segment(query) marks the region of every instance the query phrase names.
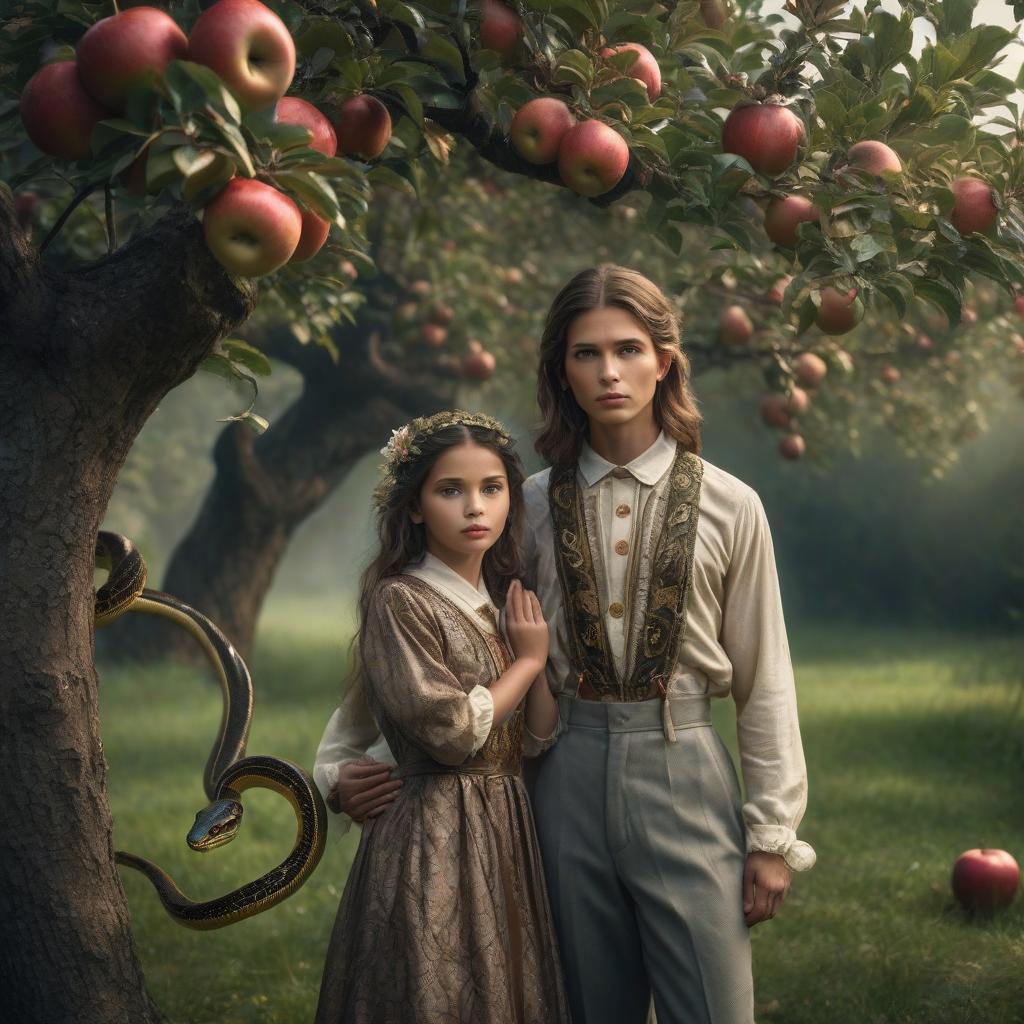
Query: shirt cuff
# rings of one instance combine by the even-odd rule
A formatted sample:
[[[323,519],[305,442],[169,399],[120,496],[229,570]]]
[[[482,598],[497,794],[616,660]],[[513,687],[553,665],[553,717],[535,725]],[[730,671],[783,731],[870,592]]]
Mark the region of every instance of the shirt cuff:
[[[747,825],[747,852],[764,852],[780,855],[791,870],[797,872],[809,870],[816,863],[816,854],[813,848],[807,843],[797,839],[795,831],[784,826],[770,825]]]
[[[560,720],[556,720],[556,724],[549,735],[543,739],[531,731],[524,721],[523,726],[522,752],[524,757],[537,757],[554,745],[560,732]]]
[[[349,758],[334,762],[317,764],[314,769],[314,780],[326,803],[328,796],[335,787],[341,767],[359,759],[355,758]],[[334,812],[328,805],[328,837],[334,841],[338,841],[347,834],[353,823],[353,819],[347,814],[343,812]]]
[[[494,717],[494,705],[493,696],[487,688],[477,685],[468,694],[472,727],[473,745],[469,756],[476,754],[482,747],[490,734]]]

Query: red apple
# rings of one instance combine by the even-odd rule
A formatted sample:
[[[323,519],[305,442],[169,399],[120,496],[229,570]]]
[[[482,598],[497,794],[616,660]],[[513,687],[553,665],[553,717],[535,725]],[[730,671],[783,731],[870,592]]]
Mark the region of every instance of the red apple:
[[[899,157],[890,147],[883,143],[875,140],[863,140],[852,145],[846,154],[849,165],[863,170],[875,175],[879,175],[884,172],[901,172],[903,168]]]
[[[259,277],[270,273],[288,261],[295,251],[302,233],[302,214],[297,205],[286,195],[269,185],[254,179],[237,177],[231,179],[222,190],[204,209],[203,227],[206,243],[217,260],[231,273],[248,277]]]
[[[505,283],[513,286],[517,286],[523,284],[524,276],[522,270],[517,267],[511,267],[506,269],[504,276]]]
[[[61,61],[46,65],[34,74],[25,86],[20,99],[20,113],[26,132],[33,143],[44,153],[65,160],[85,159],[90,153],[90,140],[93,128],[100,121],[114,116],[114,112],[101,105],[86,91],[79,78],[75,61]]]
[[[764,217],[764,229],[769,238],[777,245],[794,248],[798,241],[796,230],[799,223],[820,220],[820,210],[809,200],[802,196],[790,195],[782,199],[774,198],[769,201]]]
[[[484,380],[491,376],[496,367],[496,359],[494,355],[486,350],[467,352],[462,361],[462,372],[464,376],[477,380]]]
[[[659,96],[661,92],[661,70],[657,60],[651,52],[642,44],[634,43],[627,43],[610,47],[601,48],[600,56],[607,58],[626,51],[633,51],[638,55],[625,72],[627,76],[637,79],[645,85],[649,100],[653,103]]]
[[[518,110],[513,118],[510,131],[511,142],[519,155],[532,164],[544,164],[553,162],[557,158],[559,146],[564,136],[575,125],[575,119],[564,102],[551,97],[542,97],[531,100]]]
[[[161,77],[169,61],[186,58],[189,45],[185,34],[167,13],[154,7],[134,7],[98,21],[87,30],[78,43],[76,53],[80,78],[87,91],[98,101],[115,110],[123,111],[129,91],[153,77]]]
[[[279,100],[275,109],[275,120],[280,123],[297,125],[307,128],[311,133],[312,137],[309,143],[309,147],[330,157],[336,156],[337,148],[337,139],[333,128],[328,118],[312,104],[300,98],[288,96]]]
[[[447,330],[442,326],[438,324],[428,322],[422,325],[420,331],[420,335],[423,342],[430,347],[435,348],[441,347],[444,343],[447,337]]]
[[[929,352],[933,350],[934,344],[932,340],[927,334],[919,333],[915,339],[916,346],[920,351]]]
[[[594,119],[588,119],[574,126],[563,137],[558,153],[559,172],[564,182],[579,195],[593,197],[607,192],[616,186],[624,175],[629,163],[629,149],[623,137],[607,124]]]
[[[725,21],[727,16],[726,6],[724,0],[700,0],[700,14],[707,27],[717,30],[721,28]]]
[[[1020,869],[1014,857],[1006,851],[995,849],[972,849],[961,854],[955,862],[952,875],[952,886],[955,897],[965,909],[994,909],[1008,906],[1013,900],[1020,882]]]
[[[1020,294],[1015,297],[1014,303],[1017,314],[1024,318],[1024,294]]]
[[[864,306],[858,295],[856,288],[851,288],[844,294],[832,287],[828,286],[821,290],[821,303],[817,313],[815,323],[824,333],[835,336],[846,333],[858,324],[864,315]]]
[[[430,314],[430,321],[444,327],[448,326],[454,318],[454,310],[449,306],[443,303],[437,303],[433,308]]]
[[[760,406],[760,414],[765,424],[771,427],[789,428],[791,421],[791,417],[788,410],[789,396],[783,393],[770,393],[762,398]]]
[[[338,140],[338,151],[343,154],[357,157],[365,161],[373,159],[380,155],[388,145],[392,132],[392,122],[387,107],[376,97],[364,94],[346,99],[339,107],[335,115],[334,124]]]
[[[731,305],[722,312],[719,321],[718,338],[721,343],[728,346],[737,346],[746,344],[750,339],[753,332],[753,325],[745,310],[740,305]]]
[[[328,237],[331,223],[311,210],[301,210],[302,224],[300,238],[293,254],[288,262],[294,263],[307,261],[315,255],[324,245]]]
[[[810,398],[806,391],[796,385],[790,389],[787,398],[786,409],[792,415],[798,416],[807,411],[810,404]]]
[[[188,60],[210,67],[220,76],[245,110],[257,110],[273,105],[285,94],[294,76],[296,55],[294,42],[286,26],[276,13],[257,0],[219,0],[196,19],[189,36]]]
[[[780,454],[786,459],[792,461],[796,461],[800,459],[804,456],[806,449],[806,445],[802,436],[798,434],[788,434],[779,441],[778,448]]]
[[[756,172],[775,175],[787,169],[796,158],[798,147],[804,136],[803,124],[789,108],[775,104],[741,103],[731,110],[723,127],[721,141],[723,152],[736,154],[744,158]]]
[[[767,293],[766,298],[773,303],[780,306],[784,300],[786,290],[793,279],[791,275],[785,275],[773,284]]]
[[[814,387],[818,386],[827,374],[828,367],[824,360],[815,353],[803,352],[794,360],[793,369],[795,375],[805,386]]]
[[[495,51],[505,57],[509,57],[515,51],[522,33],[522,25],[520,17],[512,8],[498,0],[482,0],[479,28],[479,40],[481,47]]]
[[[431,294],[432,290],[432,286],[430,282],[426,280],[421,279],[415,281],[410,285],[409,290],[415,295],[420,298],[425,298]]]
[[[901,371],[896,367],[890,365],[883,368],[881,375],[882,380],[887,384],[892,385],[898,383],[901,378]]]
[[[988,183],[975,178],[966,177],[953,180],[951,188],[954,198],[954,203],[949,220],[961,235],[975,232],[985,233],[990,229],[997,219],[998,211],[993,201],[993,189]]]

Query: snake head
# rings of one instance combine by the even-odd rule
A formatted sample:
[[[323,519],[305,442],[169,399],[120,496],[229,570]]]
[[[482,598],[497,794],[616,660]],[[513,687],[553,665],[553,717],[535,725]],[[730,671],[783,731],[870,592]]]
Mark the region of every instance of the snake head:
[[[195,823],[187,835],[187,842],[191,849],[200,852],[206,852],[230,842],[236,836],[241,824],[243,809],[239,801],[231,799],[214,800],[196,815]]]

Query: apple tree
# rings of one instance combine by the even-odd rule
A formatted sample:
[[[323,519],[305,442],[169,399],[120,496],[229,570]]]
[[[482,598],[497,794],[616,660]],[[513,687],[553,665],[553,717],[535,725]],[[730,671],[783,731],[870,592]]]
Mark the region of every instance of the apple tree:
[[[28,1020],[155,1020],[141,977],[112,855],[92,646],[92,546],[117,474],[135,437],[163,395],[211,358],[229,373],[262,365],[252,346],[225,342],[257,306],[256,277],[265,277],[264,296],[309,330],[307,342],[325,342],[354,315],[346,281],[324,267],[326,241],[365,278],[372,274],[363,217],[381,189],[414,187],[453,137],[495,166],[610,207],[630,195],[652,240],[678,255],[696,243],[720,281],[723,260],[736,266],[736,281],[766,291],[787,272],[775,343],[751,348],[751,362],[776,375],[790,402],[801,348],[839,355],[809,328],[833,337],[872,311],[881,320],[904,321],[921,300],[959,325],[971,275],[987,278],[1009,299],[1021,284],[1021,118],[1008,99],[1015,85],[994,70],[1012,34],[972,23],[974,4],[915,0],[891,14],[873,0],[849,13],[833,0],[788,0],[785,17],[763,16],[756,2],[729,12],[716,3],[619,4],[604,0],[485,0],[480,4],[376,0],[323,0],[319,3],[181,0],[156,9],[76,0],[12,0],[0,40],[0,170],[0,417],[4,423],[0,607],[10,640],[2,652],[3,799],[10,821],[0,875],[4,904],[0,974],[11,1012]],[[42,194],[62,206],[36,244],[19,222],[15,194]],[[795,196],[818,211],[782,237],[775,206]],[[924,364],[922,376],[946,374],[959,333]],[[937,41],[910,55],[914,18],[931,22]],[[725,333],[734,340],[747,326],[735,315]]]

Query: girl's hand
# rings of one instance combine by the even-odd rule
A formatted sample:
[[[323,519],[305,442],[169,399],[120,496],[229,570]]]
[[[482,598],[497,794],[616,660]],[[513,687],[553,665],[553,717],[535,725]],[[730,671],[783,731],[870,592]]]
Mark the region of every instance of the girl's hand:
[[[369,817],[375,817],[383,813],[394,799],[402,785],[402,780],[390,778],[392,766],[365,756],[340,766],[336,784],[326,802],[331,809],[348,815],[357,823],[362,823]]]
[[[539,673],[547,661],[549,644],[548,627],[542,613],[539,601],[534,593],[524,589],[520,580],[514,580],[509,588],[506,606],[506,628],[511,647],[517,659],[525,659],[535,662]]]
[[[776,854],[756,851],[748,854],[745,867],[743,887],[744,897],[743,908],[747,925],[752,926],[774,917],[787,895],[790,883],[790,871],[783,858]]]

